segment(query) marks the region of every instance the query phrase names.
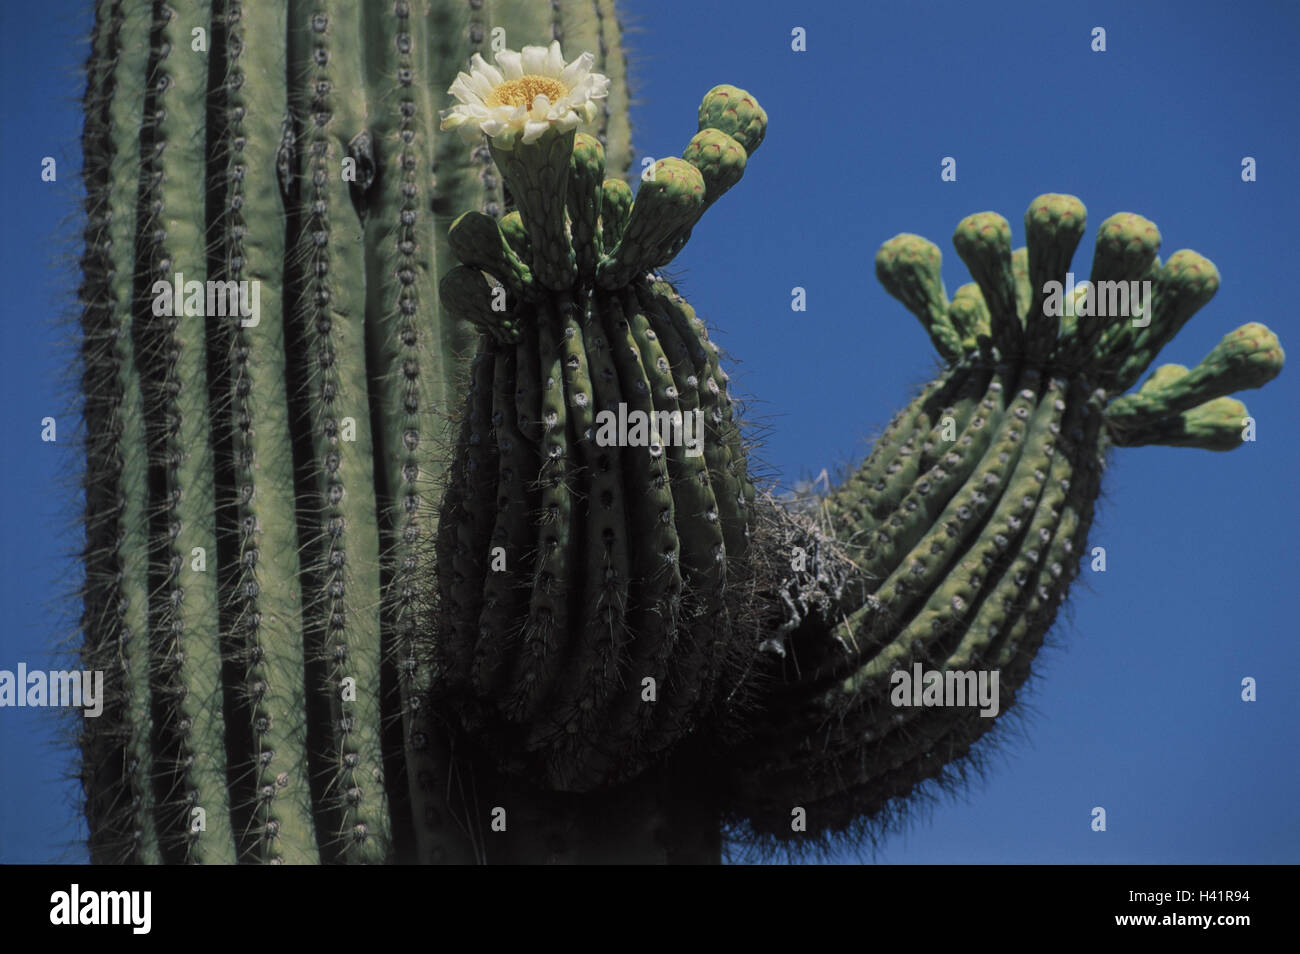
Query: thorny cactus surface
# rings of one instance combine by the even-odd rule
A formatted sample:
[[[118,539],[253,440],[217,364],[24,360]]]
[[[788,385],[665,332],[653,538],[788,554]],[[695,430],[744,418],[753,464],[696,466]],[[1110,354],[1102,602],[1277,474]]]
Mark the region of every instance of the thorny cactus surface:
[[[698,317],[659,270],[682,250],[705,209],[737,182],[766,132],[766,114],[744,89],[714,87],[681,159],[662,159],[632,197],[617,25],[608,4],[260,2],[99,3],[86,104],[85,411],[88,427],[85,666],[105,670],[110,699],[101,719],[85,722],[83,775],[96,862],[336,862],[506,860],[718,860],[720,825],[730,819],[785,840],[865,825],[961,761],[991,722],[973,709],[897,707],[890,676],[905,670],[998,670],[1007,710],[1078,567],[1109,447],[1160,443],[1228,449],[1240,442],[1245,408],[1227,394],[1264,383],[1281,369],[1281,346],[1261,324],[1235,331],[1195,370],[1166,365],[1125,396],[1168,340],[1218,287],[1214,265],[1186,250],[1160,264],[1155,226],[1136,215],[1114,215],[1100,227],[1090,285],[1052,296],[1084,231],[1084,207],[1070,196],[1040,196],[1026,215],[1027,248],[1012,253],[1008,223],[990,212],[964,219],[954,240],[976,281],[946,298],[935,247],[913,235],[890,240],[876,259],[880,280],[921,319],[949,367],[892,423],[868,459],[812,519],[754,487],[722,360]],[[194,317],[178,272],[190,281],[257,282],[260,313]],[[498,26],[601,51],[566,63],[555,44],[461,64]],[[1094,316],[1130,280],[1153,285],[1122,319]],[[493,802],[512,815],[507,851],[482,848]],[[475,141],[436,134],[444,88],[461,101],[441,117]],[[210,30],[208,57],[189,55],[192,27]],[[808,832],[790,831],[794,806],[807,810]]]
[[[791,806],[805,808],[809,835],[855,828],[869,831],[927,780],[949,781],[972,746],[1012,704],[1078,569],[1110,447],[1164,444],[1226,450],[1239,446],[1250,423],[1245,407],[1227,394],[1264,385],[1281,371],[1284,353],[1271,330],[1252,322],[1229,334],[1193,371],[1171,364],[1157,369],[1136,394],[1125,395],[1163,348],[1219,288],[1214,264],[1191,250],[1178,250],[1162,265],[1157,253],[1162,239],[1154,223],[1130,213],[1113,214],[1098,230],[1090,280],[1069,293],[1066,274],[1085,227],[1085,207],[1073,196],[1049,194],[1034,199],[1024,217],[1027,247],[1012,251],[1010,223],[993,212],[962,219],[952,241],[975,280],[947,299],[940,276],[940,251],[921,237],[904,233],[883,244],[876,258],[877,277],[922,322],[948,368],[894,419],[860,469],[824,499],[824,520],[792,538],[817,557],[788,584],[787,636],[767,642],[775,673],[752,736],[736,754],[729,805],[760,832],[791,839]],[[925,692],[943,687],[952,675],[980,671],[999,675],[997,703],[987,712],[973,702],[975,686],[963,674],[966,706],[923,706],[921,678],[904,690],[901,674],[926,677]]]
[[[609,0],[441,2],[322,0],[99,0],[88,70],[83,145],[87,208],[82,350],[87,431],[84,666],[105,672],[108,704],[101,718],[85,720],[82,770],[92,858],[99,862],[290,862],[460,858],[464,819],[446,800],[455,783],[424,700],[431,674],[415,628],[425,585],[418,565],[436,527],[436,501],[473,338],[472,328],[440,314],[437,279],[450,266],[445,227],[460,210],[503,215],[506,198],[489,154],[438,130],[437,112],[465,59],[504,24],[518,37],[559,37],[592,51],[614,83],[589,128],[603,140],[613,176],[630,163],[620,31]],[[240,318],[231,299],[204,317],[204,282],[249,282],[258,313]],[[174,296],[155,291],[158,284],[183,283]]]
[[[443,301],[483,329],[465,421],[440,524],[442,704],[458,710],[478,737],[500,753],[502,767],[560,790],[583,791],[631,778],[708,716],[745,667],[747,634],[733,624],[746,567],[754,493],[718,352],[689,305],[651,271],[674,258],[705,209],[737,182],[765,132],[766,116],[744,90],[719,86],[704,97],[698,131],[680,158],[659,159],[634,199],[622,179],[605,179],[605,150],[589,135],[551,129],[532,142],[493,146],[512,194],[521,197],[521,213],[501,223],[471,211],[451,225],[450,243],[465,264],[442,279]],[[529,181],[549,181],[549,192],[533,192]],[[486,64],[477,63],[485,84],[493,79]]]

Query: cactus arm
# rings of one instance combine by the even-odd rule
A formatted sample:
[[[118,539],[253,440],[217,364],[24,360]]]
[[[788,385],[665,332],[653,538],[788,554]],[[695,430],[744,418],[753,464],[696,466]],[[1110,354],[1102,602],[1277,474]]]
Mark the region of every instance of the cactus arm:
[[[918,236],[904,233],[883,244],[874,259],[877,278],[889,293],[905,305],[922,323],[940,356],[950,362],[956,360],[961,351],[961,342],[956,330],[948,318],[948,301],[940,273],[941,253],[934,244]]]
[[[1107,409],[1107,418],[1113,430],[1150,422],[1161,417],[1178,414],[1212,400],[1240,390],[1261,387],[1279,374],[1285,357],[1277,338],[1270,329],[1258,323],[1249,323],[1228,334],[1196,368],[1157,387],[1144,387],[1138,393],[1115,399]]]
[[[1030,303],[1028,310],[1019,309],[1026,331],[1026,362],[1040,367],[1055,349],[1062,317],[1048,313],[1044,305],[1049,281],[1064,285],[1074,253],[1082,237],[1086,222],[1086,210],[1078,199],[1069,195],[1047,194],[1035,199],[1025,214],[1024,223],[1028,245],[1027,262]],[[1017,298],[1021,295],[1018,285]]]
[[[942,482],[922,476],[914,487],[917,509],[909,510],[905,499],[902,527],[891,527],[895,533],[881,550],[883,557],[867,564],[869,573],[877,568],[888,574],[874,593],[875,600],[851,618],[844,637],[860,652],[878,653],[880,646],[875,633],[906,618],[915,598],[933,587],[998,498],[1002,488],[1010,478],[1020,456],[1037,392],[1037,379],[1028,374],[1021,377],[1018,392],[1006,408],[986,444],[977,440],[963,460],[975,465],[965,480],[948,481],[946,469]],[[908,519],[926,511],[934,515],[931,520]],[[942,499],[956,491],[945,504]]]
[[[699,169],[685,160],[670,157],[654,163],[653,177],[642,181],[619,241],[601,259],[596,271],[597,283],[603,288],[612,290],[625,286],[636,277],[669,260],[676,240],[688,232],[703,212],[705,197],[704,181]]]
[[[602,184],[602,211],[601,226],[602,248],[611,251],[617,244],[626,227],[634,200],[631,188],[623,180],[606,178]]]
[[[1163,366],[1134,395],[1120,396],[1218,286],[1217,269],[1200,255],[1185,250],[1158,264],[1159,233],[1149,221],[1123,212],[1103,222],[1093,265],[1093,282],[1152,280],[1156,294],[1150,310],[1106,322],[1067,311],[1059,321],[1046,321],[1046,283],[1062,281],[1082,232],[1085,210],[1073,196],[1047,195],[1035,199],[1026,215],[1027,251],[1012,255],[1005,219],[988,212],[966,218],[954,239],[978,284],[961,288],[946,309],[963,352],[951,371],[997,359],[997,374],[1020,389],[1005,413],[992,412],[998,431],[976,467],[955,450],[945,453],[920,400],[897,419],[910,425],[905,434],[892,430],[858,474],[829,496],[827,530],[782,514],[774,518],[785,530],[764,537],[797,541],[818,563],[780,588],[787,610],[771,652],[775,688],[767,691],[750,738],[734,749],[728,814],[748,818],[754,830],[789,844],[789,805],[806,805],[811,831],[874,834],[908,808],[908,797],[925,781],[949,786],[965,772],[973,745],[995,722],[958,707],[899,710],[891,696],[892,673],[915,666],[959,676],[971,667],[1000,672],[1001,712],[1011,707],[1079,567],[1109,447],[1159,443],[1224,450],[1241,443],[1246,409],[1226,392],[1265,384],[1279,373],[1285,355],[1272,331],[1253,322],[1228,335],[1195,370]],[[889,258],[881,281],[932,329],[941,300],[932,255]],[[864,474],[916,447],[922,434],[921,463],[883,507],[871,507]],[[884,555],[862,546],[872,532],[895,549]],[[828,540],[829,529],[851,543]]]
[[[1117,446],[1140,446],[1152,444],[1180,447],[1194,447],[1217,451],[1227,451],[1241,446],[1248,413],[1246,406],[1240,401],[1227,397],[1220,397],[1187,411],[1135,426],[1131,426],[1111,435]]]
[[[857,559],[863,580],[884,580],[880,588],[888,587],[907,562],[906,557],[909,551],[940,542],[924,539],[929,529],[941,526],[944,519],[950,517],[946,508],[953,494],[981,467],[990,468],[995,477],[999,472],[999,456],[1016,453],[1019,430],[1014,415],[1027,413],[1026,399],[1020,394],[1008,405],[1007,393],[1015,383],[1010,372],[1004,371],[992,376],[982,397],[953,446],[935,466],[926,472],[904,468],[898,475],[914,474],[905,494],[888,515],[882,513],[866,548]],[[960,527],[969,525],[960,519],[953,524]],[[981,503],[972,501],[977,510]],[[919,460],[919,451],[912,456]]]
[[[994,497],[998,502],[973,545],[958,557],[958,563],[946,564],[944,554],[937,554],[930,567],[944,576],[931,591],[928,580],[914,572],[919,560],[934,552],[932,547],[917,546],[903,565],[909,566],[907,582],[931,593],[922,610],[911,616],[907,599],[890,591],[897,573],[883,584],[877,594],[890,610],[912,621],[853,678],[870,680],[888,672],[892,666],[911,662],[909,655],[936,662],[945,655],[931,648],[946,632],[954,616],[962,617],[975,603],[985,571],[1010,543],[1031,515],[1047,475],[1040,468],[1047,455],[1042,452],[1059,430],[1066,404],[1060,397],[1061,387],[1052,381],[1027,426],[1028,434],[1012,442],[999,442],[998,463],[1004,452],[1014,458],[1006,463],[1006,492]],[[960,519],[963,507],[969,507],[974,520],[980,517],[979,505],[959,494],[945,511],[944,517]],[[1012,406],[1007,436],[1024,431],[1016,429],[1017,408]],[[952,538],[951,524],[941,518],[934,523]],[[989,493],[997,495],[997,487],[988,484]],[[1023,451],[1015,457],[1015,446],[1023,446]],[[844,684],[846,689],[852,691],[852,680]],[[1025,390],[1037,390],[1032,383]],[[959,546],[961,537],[952,537]]]
[[[1094,287],[1103,282],[1130,282],[1152,274],[1153,265],[1158,273],[1158,252],[1162,238],[1154,223],[1140,216],[1129,213],[1118,213],[1105,219],[1098,228],[1089,280]],[[1135,329],[1129,322],[1109,323],[1094,320],[1064,324],[1062,330],[1061,364],[1066,367],[1076,367],[1086,362],[1095,362],[1099,354],[1117,353],[1115,345],[1120,338]]]
[[[949,319],[961,338],[961,348],[969,354],[979,348],[983,351],[981,343],[991,341],[990,315],[977,284],[968,283],[958,288],[949,304]],[[1027,280],[1023,286],[1017,285],[1017,303],[1023,298],[1027,308],[1030,296]],[[1027,255],[1020,255],[1019,259],[1027,274]],[[1013,255],[1013,266],[1017,259]]]
[[[1128,355],[1113,378],[1107,382],[1112,392],[1124,391],[1133,385],[1160,351],[1171,341],[1191,316],[1212,299],[1219,287],[1220,279],[1217,269],[1210,261],[1194,251],[1185,249],[1174,252],[1162,267],[1154,284],[1155,301],[1150,322],[1144,328],[1125,322],[1131,329],[1124,343],[1130,346]]]

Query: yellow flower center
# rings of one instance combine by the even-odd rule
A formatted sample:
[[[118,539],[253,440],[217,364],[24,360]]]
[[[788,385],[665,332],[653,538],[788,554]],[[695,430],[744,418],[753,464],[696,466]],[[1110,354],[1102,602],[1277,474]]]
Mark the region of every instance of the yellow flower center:
[[[515,80],[507,81],[493,88],[485,103],[490,107],[501,106],[522,106],[530,108],[536,96],[544,93],[552,105],[568,94],[568,90],[555,78],[535,75],[527,75]]]

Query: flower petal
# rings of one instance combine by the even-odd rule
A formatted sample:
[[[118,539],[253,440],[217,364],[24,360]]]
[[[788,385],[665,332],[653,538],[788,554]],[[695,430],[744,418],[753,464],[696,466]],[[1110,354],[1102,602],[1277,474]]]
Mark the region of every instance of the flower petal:
[[[591,98],[603,98],[608,95],[609,79],[600,74],[590,74],[570,91],[570,96],[575,102]]]
[[[484,102],[489,101],[494,88],[494,85],[485,74],[480,72],[473,75],[468,84],[475,92],[479,101]]]
[[[584,52],[560,72],[558,78],[565,87],[571,90],[579,84],[589,73],[594,61],[593,55],[589,52]]]
[[[553,77],[557,77],[561,75],[565,68],[564,59],[561,51],[559,41],[553,40],[548,48],[545,66],[545,75]]]
[[[550,122],[540,121],[529,121],[524,123],[522,141],[527,144],[535,141],[543,135],[551,126]]]
[[[456,97],[461,103],[467,103],[478,99],[473,90],[471,75],[462,72],[457,76],[456,80],[452,83],[447,92]]]
[[[522,53],[522,66],[525,74],[542,75],[545,67],[547,51],[545,47],[537,46],[524,46]]]
[[[486,77],[489,83],[493,86],[501,84],[505,79],[497,68],[487,63],[480,53],[476,52],[471,59],[472,72],[480,74]]]
[[[484,105],[484,98],[483,91],[478,84],[478,79],[463,73],[462,78],[458,78],[449,90],[462,105]]]
[[[522,59],[520,52],[508,50],[500,50],[494,57],[506,80],[517,80],[523,76]]]

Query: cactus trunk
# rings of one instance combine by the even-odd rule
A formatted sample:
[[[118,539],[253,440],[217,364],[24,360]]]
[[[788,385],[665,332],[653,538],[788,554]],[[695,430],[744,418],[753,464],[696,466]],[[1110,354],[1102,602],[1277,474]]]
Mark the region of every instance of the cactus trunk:
[[[561,36],[595,51],[616,82],[598,126],[613,175],[631,164],[620,27],[609,2],[372,3],[102,0],[97,6],[85,106],[87,225],[82,286],[87,444],[85,666],[106,671],[110,704],[104,717],[84,723],[84,773],[93,860],[107,862],[288,862],[471,859],[451,741],[426,704],[431,658],[417,643],[429,586],[417,571],[435,533],[439,497],[474,339],[472,328],[441,309],[437,278],[448,268],[447,224],[467,206],[499,217],[507,204],[490,157],[437,130],[443,90],[499,25],[528,41]],[[227,282],[256,286],[256,314],[235,313]]]

